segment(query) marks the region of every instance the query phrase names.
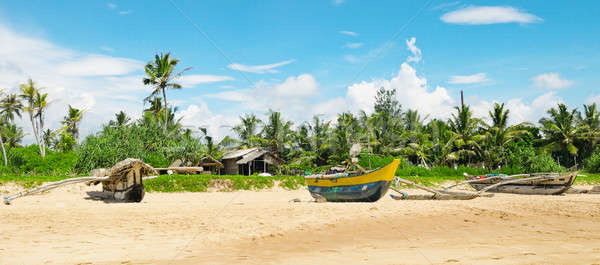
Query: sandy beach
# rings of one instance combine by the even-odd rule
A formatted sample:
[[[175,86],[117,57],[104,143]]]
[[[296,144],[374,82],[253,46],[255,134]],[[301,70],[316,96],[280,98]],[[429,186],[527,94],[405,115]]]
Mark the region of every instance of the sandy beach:
[[[561,196],[533,196],[498,194],[492,198],[479,198],[468,201],[394,201],[387,196],[375,203],[314,203],[306,189],[291,191],[282,190],[193,193],[148,193],[142,203],[109,203],[89,198],[86,192],[99,189],[82,185],[64,187],[45,194],[18,199],[10,206],[0,205],[0,264],[345,264],[600,264],[600,195],[572,194]],[[5,186],[0,189],[4,193],[17,190],[15,186]],[[291,202],[297,198],[302,202]]]

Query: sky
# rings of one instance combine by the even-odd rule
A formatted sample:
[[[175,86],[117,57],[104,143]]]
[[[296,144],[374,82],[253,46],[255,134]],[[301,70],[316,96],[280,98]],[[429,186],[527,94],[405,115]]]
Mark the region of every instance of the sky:
[[[464,91],[465,101],[479,117],[485,117],[495,102],[505,103],[510,110],[510,123],[537,122],[549,108],[561,102],[582,110],[582,104],[600,103],[600,35],[595,30],[600,24],[600,1],[579,1],[573,5],[559,1],[379,1],[337,0],[283,1],[202,1],[183,0],[138,1],[0,1],[0,88],[6,88],[8,93],[14,92],[30,77],[49,94],[50,103],[46,125],[52,129],[58,128],[70,105],[86,110],[81,126],[81,136],[97,132],[122,109],[132,117],[139,117],[144,108],[143,100],[152,90],[142,84],[143,68],[157,53],[168,52],[180,60],[178,69],[193,67],[178,80],[184,89],[167,91],[168,102],[178,107],[177,115],[188,128],[206,127],[217,139],[231,134],[231,129],[244,113],[254,113],[263,118],[269,109],[282,112],[282,116],[298,124],[316,115],[325,119],[334,119],[340,112],[372,112],[376,91],[381,87],[397,90],[398,100],[404,109],[416,109],[431,118],[448,118],[460,102],[460,90]],[[18,122],[30,132],[28,119]],[[24,140],[27,144],[33,140],[31,133]]]

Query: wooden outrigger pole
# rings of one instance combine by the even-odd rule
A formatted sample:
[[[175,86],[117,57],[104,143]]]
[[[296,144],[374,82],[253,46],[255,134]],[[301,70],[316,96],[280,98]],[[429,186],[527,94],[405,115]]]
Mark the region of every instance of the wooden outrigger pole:
[[[401,196],[391,194],[391,198],[398,200],[468,200],[473,199],[479,197],[492,197],[493,194],[484,193],[462,192],[457,192],[445,190],[432,189],[405,179],[395,177],[394,181],[395,185],[389,188],[401,194]],[[402,191],[397,187],[399,183],[401,183],[415,187],[428,192],[433,194],[408,194]]]

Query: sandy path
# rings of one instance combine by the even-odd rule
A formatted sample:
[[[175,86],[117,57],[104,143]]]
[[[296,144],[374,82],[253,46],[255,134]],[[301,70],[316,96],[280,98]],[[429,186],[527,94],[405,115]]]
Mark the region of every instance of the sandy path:
[[[290,191],[279,190],[255,192],[247,191],[227,193],[150,193],[140,204],[108,203],[87,199],[86,191],[98,189],[76,184],[47,194],[18,199],[10,206],[0,206],[0,264],[230,264],[234,263],[255,264],[525,264],[600,264],[600,195],[532,196],[506,195],[500,194],[492,198],[480,198],[469,201],[393,201],[388,196],[376,203],[295,203],[288,201],[296,197],[308,202],[310,196],[306,190]]]

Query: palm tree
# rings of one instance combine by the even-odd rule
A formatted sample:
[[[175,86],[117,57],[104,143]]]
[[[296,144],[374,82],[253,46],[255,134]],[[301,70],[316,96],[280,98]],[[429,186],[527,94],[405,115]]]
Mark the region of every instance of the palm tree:
[[[0,102],[0,115],[7,117],[9,120],[14,121],[15,115],[17,115],[20,119],[21,115],[21,111],[23,110],[23,105],[19,98],[19,96],[15,94],[11,94],[3,98]]]
[[[68,112],[67,116],[64,117],[62,122],[61,123],[66,126],[66,131],[76,140],[78,139],[79,133],[78,123],[80,122],[83,116],[83,111],[76,108],[74,108],[70,105],[68,105]]]
[[[3,125],[2,127],[2,131],[0,134],[0,138],[5,138],[0,140],[0,144],[2,145],[2,149],[4,157],[4,161],[5,167],[8,163],[4,146],[4,142],[10,139],[9,146],[10,148],[18,144],[23,136],[22,130],[15,125],[10,123],[10,122],[14,121],[15,115],[21,118],[21,110],[23,109],[23,105],[16,94],[10,94],[3,98],[0,102],[0,113]]]
[[[56,149],[57,141],[56,136],[63,130],[61,129],[54,131],[50,129],[46,129],[42,134],[42,139],[43,139],[45,143],[47,143],[50,148],[51,145],[53,149]]]
[[[579,114],[578,117],[578,124],[586,127],[586,133],[589,138],[589,140],[584,143],[584,149],[583,151],[585,155],[590,155],[595,149],[599,139],[600,139],[600,113],[598,110],[597,105],[598,104],[594,103],[589,105],[584,105],[584,111],[583,115]]]
[[[428,124],[427,129],[431,137],[432,146],[431,149],[432,155],[432,159],[436,164],[441,165],[449,165],[450,162],[455,161],[459,159],[458,155],[453,151],[454,143],[457,138],[457,134],[453,133],[448,125],[444,121],[435,119]]]
[[[366,131],[365,128],[360,126],[360,122],[352,113],[346,112],[338,115],[337,122],[332,132],[335,151],[334,156],[338,162],[346,160],[348,157],[351,146],[355,143],[359,143],[361,139]]]
[[[308,128],[310,133],[311,145],[311,150],[315,153],[316,163],[318,166],[325,165],[327,161],[330,154],[330,150],[329,132],[330,122],[322,120],[316,115],[314,115],[312,124],[308,124]]]
[[[243,146],[248,147],[254,147],[255,145],[259,129],[258,126],[263,122],[253,114],[247,114],[244,116],[240,116],[241,124],[237,125],[238,126],[233,127],[234,132],[238,135],[238,137],[241,141]]]
[[[128,124],[131,120],[131,118],[127,116],[127,114],[123,112],[125,111],[121,111],[115,114],[115,120],[111,120],[109,123],[110,126],[121,127],[127,126]]]
[[[506,162],[504,158],[506,147],[517,138],[531,133],[523,128],[531,124],[525,122],[512,126],[508,126],[509,110],[504,108],[504,104],[495,103],[492,111],[488,111],[492,124],[490,125],[483,123],[482,124],[485,129],[483,140],[483,144],[480,145],[479,151],[484,161],[489,167],[493,168],[500,165],[502,162]]]
[[[36,87],[34,82],[31,78],[24,84],[20,84],[20,89],[22,93],[20,96],[26,103],[24,110],[27,111],[32,127],[33,134],[40,151],[40,154],[43,158],[44,154],[42,150],[42,146],[41,142],[44,139],[40,139],[39,129],[37,124],[37,120],[35,119],[36,107],[36,96],[41,88]]]
[[[48,94],[46,93],[42,93],[36,92],[36,94],[34,98],[34,105],[35,111],[34,118],[37,118],[37,125],[38,135],[40,135],[44,128],[45,114],[45,112],[48,106],[48,103],[47,98]],[[40,152],[42,157],[46,157],[45,156],[46,143],[41,138],[40,145],[41,143]]]
[[[3,127],[2,128],[2,136],[4,139],[4,143],[10,148],[18,148],[22,147],[20,143],[22,139],[24,136],[23,129],[14,124],[9,124]]]
[[[156,54],[154,61],[147,63],[145,70],[147,76],[143,80],[144,85],[149,85],[153,87],[153,92],[145,99],[147,100],[157,95],[162,92],[162,97],[164,100],[164,109],[167,110],[168,106],[166,94],[166,89],[180,89],[183,87],[179,84],[174,82],[174,80],[180,77],[182,73],[192,68],[187,68],[176,74],[173,74],[175,68],[179,61],[179,59],[170,59],[170,51],[165,54],[161,53],[160,55]],[[164,127],[163,131],[166,135],[167,127],[168,113],[165,111],[164,118]]]
[[[479,118],[474,118],[470,109],[469,106],[461,105],[461,107],[455,107],[458,113],[452,114],[452,118],[448,122],[450,128],[453,133],[456,134],[456,138],[454,142],[456,149],[456,153],[458,157],[466,157],[469,163],[471,156],[477,155],[476,153],[478,142],[483,137],[478,132],[479,126],[482,122]]]
[[[562,152],[562,154],[567,154],[573,157],[575,165],[576,163],[576,157],[578,153],[578,149],[575,145],[575,141],[591,139],[587,134],[587,126],[582,124],[578,124],[576,119],[580,113],[575,109],[569,111],[568,108],[565,104],[558,104],[557,108],[552,108],[547,111],[550,117],[545,117],[539,120],[539,122],[542,126],[543,138],[543,146],[548,150],[555,152]]]
[[[292,141],[293,131],[291,130],[292,122],[283,120],[280,112],[276,112],[272,110],[269,110],[268,116],[268,120],[263,128],[262,132],[263,138],[266,142],[265,145],[271,148],[273,152],[282,157],[286,155],[285,147],[290,146]]]

